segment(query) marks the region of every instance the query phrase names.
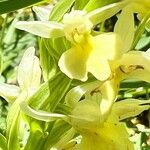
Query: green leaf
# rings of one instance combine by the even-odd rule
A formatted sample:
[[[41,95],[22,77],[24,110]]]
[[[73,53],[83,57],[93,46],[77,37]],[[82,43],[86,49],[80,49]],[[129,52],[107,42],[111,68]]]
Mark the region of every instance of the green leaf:
[[[70,42],[67,41],[65,37],[60,37],[62,38],[49,39],[45,39],[43,40],[46,47],[49,53],[49,55],[50,55],[55,59],[57,60],[55,61],[58,61],[63,52],[69,49],[71,46]]]
[[[54,112],[55,109],[58,104],[62,99],[67,91],[71,83],[71,80],[63,74],[61,73],[59,73],[56,75],[51,79],[47,82],[43,84],[39,90],[29,99],[29,104],[32,108],[41,109],[39,110],[44,110],[52,112]]]
[[[31,6],[35,4],[41,2],[45,2],[49,0],[3,0],[1,1],[0,2],[0,14],[2,14],[17,10],[25,7]]]
[[[67,41],[65,37],[60,38],[54,39],[53,40],[53,47],[57,53],[59,58],[62,54],[64,52],[70,48],[71,48],[71,43],[68,41]]]
[[[46,136],[44,136],[44,133],[38,130],[34,131],[35,132],[31,131],[30,134],[30,135],[26,144],[24,150],[39,150],[43,149],[43,143],[45,142]]]
[[[59,120],[55,122],[53,127],[49,135],[48,136],[44,146],[44,149],[49,149],[54,145],[60,140],[63,138],[66,133],[71,127],[69,124],[62,120]]]
[[[12,105],[9,110],[7,118],[7,130],[6,135],[8,142],[8,149],[11,150],[20,150],[20,138],[19,136],[22,131],[22,133],[24,132],[24,128],[20,128],[21,119],[20,110],[19,102],[22,101],[26,100],[27,97],[27,93],[26,92],[22,92],[17,99]]]
[[[44,83],[43,83],[38,90],[39,91],[36,91],[28,101],[28,104],[32,107],[36,109],[41,109],[42,108],[42,104],[43,106],[46,100],[47,102],[50,95],[50,93],[48,81]],[[44,110],[46,110],[45,108]]]
[[[7,145],[7,141],[5,137],[0,133],[0,149],[4,150],[8,150]]]
[[[53,39],[44,39],[43,41],[46,48],[47,48],[47,52],[48,51],[50,56],[56,60],[60,59],[59,58],[59,53],[55,50],[53,46],[54,44]]]
[[[150,42],[150,36],[143,36],[139,41],[136,46],[135,49],[141,49],[147,46],[148,46],[148,45]]]
[[[48,81],[50,79],[56,74],[57,68],[58,68],[56,63],[54,59],[49,53],[44,43],[44,39],[41,39],[40,44],[40,62],[42,69],[44,81]]]
[[[80,10],[82,10],[85,6],[90,0],[76,0],[75,3],[75,9]]]
[[[87,4],[84,9],[89,12],[90,11],[91,11],[95,9],[99,8],[112,3],[119,1],[120,0],[90,0]]]
[[[27,118],[24,119],[27,119],[27,123],[29,124],[30,128],[30,134],[27,140],[27,143],[25,145],[24,150],[31,150],[36,149],[34,150],[39,150],[43,149],[43,143],[45,143],[46,138],[48,134],[48,132],[45,132],[45,125],[46,123],[41,121],[36,120],[30,117],[28,117],[22,113],[22,116]],[[52,122],[51,123],[47,123],[50,124],[54,122]]]
[[[70,9],[73,4],[75,0],[60,0],[53,9],[50,15],[50,20],[57,21],[61,21],[62,18],[66,12]]]
[[[74,128],[72,128],[68,130],[63,136],[64,137],[60,137],[62,138],[56,143],[54,147],[58,148],[59,149],[65,149],[65,146],[67,150],[67,144],[72,140],[75,135],[76,132]],[[75,141],[75,143],[76,143],[76,142]]]
[[[18,134],[19,136],[20,122],[20,107],[18,103],[16,102],[14,102],[9,111],[7,119],[7,132],[8,148],[10,150],[20,150],[20,146],[19,139]]]
[[[139,41],[145,30],[146,24],[148,23],[150,16],[150,12],[148,13],[147,14],[141,21],[137,28],[134,36],[134,40],[132,44],[131,49],[134,49]]]

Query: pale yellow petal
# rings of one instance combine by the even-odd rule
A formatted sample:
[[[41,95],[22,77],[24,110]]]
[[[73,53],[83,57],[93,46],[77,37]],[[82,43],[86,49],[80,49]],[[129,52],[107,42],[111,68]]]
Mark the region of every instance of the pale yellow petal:
[[[130,142],[128,138],[128,134],[124,125],[125,124],[118,123],[120,124],[111,124],[105,123],[105,125],[104,126],[100,128],[99,133],[87,133],[87,132],[82,134],[82,138],[81,142],[76,149],[77,150],[134,150],[133,143]]]
[[[63,53],[61,57],[60,56],[59,64],[58,64],[60,68],[61,71],[66,74],[69,78],[74,79],[72,78],[84,81],[88,80],[87,79],[87,72],[86,63],[88,58],[89,52],[86,50],[81,48],[80,45],[77,45],[75,46]]]
[[[122,56],[123,52],[122,51],[123,44],[121,39],[119,35],[115,33],[104,33],[102,34],[101,34],[97,36],[93,37],[93,53],[98,57],[105,58],[109,60],[113,60],[118,59]]]
[[[103,116],[104,119],[105,117],[105,121],[107,119],[109,115],[113,104],[116,99],[116,98],[118,91],[118,85],[116,81],[114,80],[109,80],[105,82],[100,86],[100,88],[99,89],[102,96],[100,103],[100,109],[101,113]]]
[[[91,54],[87,63],[87,68],[88,72],[92,73],[94,76],[95,77],[99,80],[103,81],[108,79],[109,78],[111,74],[111,70],[109,65],[108,60],[105,59],[101,57],[96,56],[98,55],[93,55]]]
[[[103,116],[102,116],[100,111],[98,102],[95,101],[90,99],[86,99],[84,100],[83,100],[77,103],[70,116],[70,122],[73,127],[77,130],[81,132],[88,130],[89,131],[95,132],[99,128],[99,124],[103,124],[104,121]]]
[[[90,55],[88,60],[87,65],[88,72],[92,73],[98,80],[102,80],[103,81],[108,79],[111,75],[111,69],[110,67],[109,60],[112,60],[120,58],[122,54],[121,49],[122,51],[122,42],[120,38],[117,34],[113,33],[105,33],[97,36],[93,37],[92,41],[93,43],[93,48]]]
[[[35,35],[45,38],[56,38],[64,36],[64,31],[63,24],[52,21],[51,22],[49,21],[28,21],[30,22],[24,21],[21,21],[17,22],[15,26],[16,28],[21,30],[26,31]]]
[[[126,52],[130,50],[133,40],[135,31],[134,24],[134,18],[132,10],[132,8],[128,6],[128,7],[123,8],[123,9],[120,15],[119,14],[118,20],[115,26],[114,31],[114,32],[119,34],[123,42],[123,51]]]

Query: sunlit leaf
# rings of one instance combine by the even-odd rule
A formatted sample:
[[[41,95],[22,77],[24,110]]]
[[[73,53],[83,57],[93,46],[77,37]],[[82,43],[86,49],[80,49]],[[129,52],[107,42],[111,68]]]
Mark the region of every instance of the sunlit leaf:
[[[50,20],[56,21],[60,21],[65,13],[68,11],[73,4],[75,0],[60,0],[53,9],[50,15]]]
[[[45,149],[49,149],[54,145],[66,135],[66,133],[71,127],[69,124],[62,120],[57,120],[54,124],[54,125],[49,135],[48,136],[44,146]]]
[[[53,77],[56,73],[57,69],[57,67],[56,63],[54,59],[49,53],[44,42],[44,39],[41,39],[40,46],[40,61],[43,73],[44,82],[45,81],[46,81]]]
[[[9,111],[7,118],[7,137],[6,135],[8,142],[8,149],[13,150],[17,150],[15,149],[19,150],[20,148],[20,144],[18,136],[19,135],[20,123],[20,107],[18,103],[16,102],[18,101],[14,102]]]
[[[7,141],[5,137],[0,133],[0,149],[4,150],[8,150],[7,145]]]
[[[58,103],[61,101],[69,87],[71,83],[71,80],[67,77],[61,73],[59,73],[56,75],[48,81],[42,85],[39,89],[29,100],[29,106],[32,106],[30,107],[42,110],[48,110],[52,112],[54,111]]]
[[[102,7],[106,5],[108,5],[112,3],[119,1],[117,0],[89,0],[89,3],[88,1],[87,6],[86,4],[84,9],[88,11],[88,12],[98,8]]]
[[[76,0],[75,3],[75,9],[80,10],[84,8],[85,6],[90,0]]]

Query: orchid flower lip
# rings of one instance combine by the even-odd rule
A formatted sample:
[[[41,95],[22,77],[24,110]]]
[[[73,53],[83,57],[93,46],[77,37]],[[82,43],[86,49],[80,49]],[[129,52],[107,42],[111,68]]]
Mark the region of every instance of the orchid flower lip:
[[[77,42],[77,44],[79,39],[80,41],[80,38],[83,38],[84,34],[89,34],[91,31],[91,29],[93,26],[91,22],[86,16],[86,12],[84,11],[78,10],[74,10],[69,13],[65,14],[63,18],[64,27],[64,31],[67,39],[74,43],[74,42],[76,43]],[[76,40],[77,38],[77,41]]]

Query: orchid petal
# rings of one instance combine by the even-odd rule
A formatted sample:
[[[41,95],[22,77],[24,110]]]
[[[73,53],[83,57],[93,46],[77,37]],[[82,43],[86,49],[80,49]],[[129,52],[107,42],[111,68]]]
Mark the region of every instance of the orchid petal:
[[[97,36],[93,37],[93,48],[94,46],[93,50],[94,52],[92,53],[96,55],[94,56],[98,56],[102,58],[103,57],[107,59],[108,60],[112,60],[119,59],[122,55],[123,54],[122,49],[123,45],[122,41],[118,35],[119,34],[113,33],[109,32],[111,33],[104,33]]]
[[[99,131],[99,133],[87,133],[87,132],[82,134],[82,138],[81,143],[76,146],[75,150],[109,150],[134,150],[133,144],[129,141],[128,136],[128,134],[124,125],[125,124],[111,124],[105,123],[105,124]]]
[[[116,98],[118,91],[118,86],[116,82],[114,81],[116,80],[109,80],[105,82],[104,82],[100,88],[99,89],[101,93],[102,97],[101,101],[100,102],[100,109],[101,113],[106,120],[108,117],[109,112],[110,114],[111,108],[113,104],[116,99]]]
[[[92,73],[97,79],[102,81],[106,80],[110,77],[111,73],[111,71],[108,61],[106,59],[100,58],[99,57],[95,55],[93,56],[91,55],[87,63],[87,71]]]
[[[72,78],[77,79],[78,79],[82,81],[86,81],[87,79],[86,60],[87,61],[89,53],[88,50],[86,51],[79,46],[81,45],[77,45],[75,46],[63,53],[59,61],[59,66],[62,72],[66,74],[69,78],[74,79]]]
[[[26,31],[41,37],[48,38],[56,38],[64,36],[63,25],[63,24],[51,21],[52,22],[48,21],[28,21],[30,22],[24,21],[20,21],[14,26],[18,29]]]
[[[88,130],[93,132],[97,130],[99,128],[99,124],[103,124],[104,120],[102,115],[101,117],[101,113],[100,111],[98,102],[94,101],[90,99],[90,100],[88,99],[84,99],[86,100],[83,100],[77,103],[74,109],[73,108],[72,114],[68,117],[70,117],[70,125],[71,123],[73,127],[79,131],[83,132],[81,131],[85,130],[84,131]]]
[[[123,42],[124,42],[123,47],[123,51],[126,52],[130,50],[134,37],[134,30],[135,32],[134,23],[134,18],[133,13],[131,7],[127,7],[123,8],[123,9],[120,15],[119,16],[118,20],[115,26],[114,32],[119,34]],[[127,21],[128,19],[128,23],[126,23]]]
[[[111,68],[110,70],[109,60],[112,60],[120,58],[122,54],[121,50],[122,46],[122,42],[117,34],[111,33],[105,33],[97,36],[93,37],[93,49],[89,56],[89,58],[87,64],[87,68],[88,72],[91,72],[98,80],[102,80],[103,81],[109,78],[111,74]],[[108,43],[109,41],[109,45]]]

